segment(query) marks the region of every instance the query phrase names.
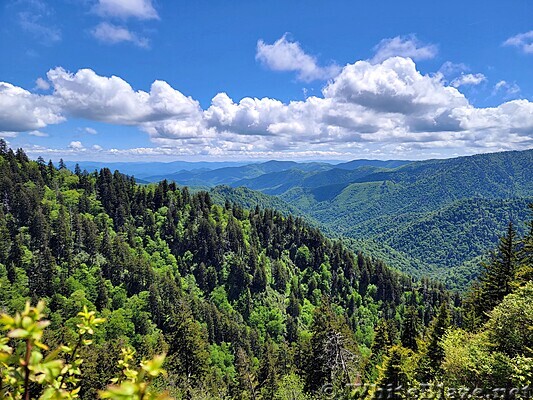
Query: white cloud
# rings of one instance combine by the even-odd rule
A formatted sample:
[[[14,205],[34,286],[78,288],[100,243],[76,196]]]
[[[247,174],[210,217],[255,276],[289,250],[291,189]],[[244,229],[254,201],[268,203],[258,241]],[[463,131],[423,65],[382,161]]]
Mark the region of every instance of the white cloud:
[[[473,86],[478,85],[485,81],[486,81],[486,76],[481,73],[477,73],[475,74],[462,74],[458,77],[452,80],[451,82],[451,86],[458,88],[458,87],[468,85]]]
[[[38,130],[32,130],[34,131],[29,131],[28,134],[29,135],[37,137],[46,137],[50,136],[46,133]]]
[[[263,65],[272,70],[277,71],[290,71],[297,72],[298,79],[308,82],[315,80],[326,80],[332,78],[340,71],[340,67],[334,64],[328,66],[322,67],[318,65],[316,57],[306,54],[298,42],[294,42],[287,39],[287,33],[272,44],[266,44],[263,40],[259,40],[257,44],[256,60],[260,61]]]
[[[115,25],[107,22],[102,22],[95,27],[91,32],[94,37],[101,42],[107,44],[117,44],[123,42],[129,42],[141,48],[147,48],[149,45],[149,41],[147,38],[141,37],[124,27]]]
[[[520,87],[515,83],[510,83],[504,80],[500,80],[500,81],[496,83],[493,89],[492,94],[494,96],[499,94],[503,94],[504,98],[509,98],[516,95],[520,93]]]
[[[56,124],[65,120],[61,113],[61,109],[53,97],[47,96],[35,95],[26,90],[8,83],[0,82],[0,132],[19,132],[35,130],[42,128],[50,124]]]
[[[383,39],[379,44],[374,47],[375,54],[371,61],[373,63],[380,63],[388,58],[398,56],[411,58],[416,61],[431,59],[437,55],[438,49],[436,45],[430,44],[425,44],[418,40],[415,35],[411,35],[407,36],[398,36],[393,38]]]
[[[90,127],[85,127],[84,130],[87,133],[93,135],[95,135],[99,132],[95,129]]]
[[[415,114],[441,108],[451,108],[469,104],[464,96],[454,88],[444,86],[439,78],[420,74],[416,69],[415,63],[409,58],[395,57],[387,59],[380,64],[372,64],[363,60],[346,66],[338,77],[324,89],[324,97],[335,98],[341,101],[354,103],[379,112],[387,112],[407,114]]]
[[[94,151],[98,151],[99,152],[103,150],[102,146],[96,144],[91,147]]]
[[[533,148],[533,103],[526,100],[509,101],[493,108],[475,108],[457,88],[448,85],[441,74],[427,75],[420,73],[411,58],[394,57],[377,64],[362,60],[348,65],[324,87],[320,96],[309,96],[303,101],[282,102],[276,99],[246,97],[236,102],[224,93],[217,94],[207,109],[202,109],[197,101],[186,96],[163,81],[155,81],[148,91],[135,90],[123,78],[101,76],[86,68],[73,73],[57,68],[46,74],[54,93],[47,95],[36,95],[9,84],[0,84],[0,131],[13,132],[36,130],[70,117],[121,125],[135,126],[147,133],[156,147],[148,149],[103,149],[101,154],[125,157],[179,156],[245,158],[254,156],[293,157],[298,154],[333,155],[346,158],[369,155],[384,157],[400,154],[410,157],[434,156],[434,153],[462,154],[510,149]],[[88,151],[80,142],[72,142],[68,151]],[[502,90],[508,83],[498,83],[498,90]]]
[[[80,150],[85,149],[85,148],[81,142],[79,141],[71,141],[69,145],[69,148],[73,150]]]
[[[469,70],[469,68],[463,63],[454,63],[450,61],[446,61],[440,68],[439,71],[443,76],[447,77],[451,76],[455,76],[459,74],[461,74]]]
[[[56,68],[48,72],[47,76],[54,89],[54,97],[62,106],[66,114],[90,120],[126,125],[135,125],[156,120],[162,120],[174,117],[186,120],[194,116],[201,111],[198,102],[182,94],[163,81],[155,81],[151,86],[149,93],[142,91],[134,91],[127,82],[116,76],[106,77],[100,76],[90,69],[82,69],[74,74],[68,72],[61,68]]]
[[[158,13],[153,6],[152,0],[98,0],[98,2],[94,8],[95,12],[101,16],[106,17],[116,17],[125,19],[128,18],[135,18],[143,20],[155,19],[159,19]]]
[[[39,0],[33,0],[28,2],[27,7],[22,11],[18,13],[18,23],[22,29],[34,37],[34,39],[42,44],[49,46],[61,41],[62,37],[61,30],[53,25],[50,20],[50,18],[54,13],[52,9],[43,1]],[[24,2],[18,2],[18,6],[24,4]]]
[[[533,30],[527,32],[519,34],[509,38],[502,44],[505,46],[510,46],[515,47],[527,54],[533,54]]]
[[[5,131],[0,131],[0,138],[12,138],[18,136],[19,132]]]
[[[45,91],[49,89],[50,88],[50,84],[44,79],[40,77],[36,79],[36,85],[37,89]]]

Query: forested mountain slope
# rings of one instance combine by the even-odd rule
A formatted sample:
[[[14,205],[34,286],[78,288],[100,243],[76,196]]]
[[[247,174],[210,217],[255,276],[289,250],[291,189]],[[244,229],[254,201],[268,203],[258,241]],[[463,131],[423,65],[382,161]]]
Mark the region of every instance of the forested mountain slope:
[[[234,182],[233,186],[242,185],[279,197],[320,223],[328,231],[359,240],[362,248],[375,247],[362,243],[369,240],[383,245],[385,258],[392,260],[401,258],[409,261],[391,265],[418,276],[428,274],[450,282],[454,274],[461,283],[457,287],[464,288],[468,283],[467,277],[477,276],[478,268],[471,269],[471,261],[486,254],[486,249],[494,245],[509,221],[513,221],[521,232],[526,218],[525,205],[533,200],[533,179],[530,174],[533,167],[533,150],[487,154],[452,159],[412,162],[393,169],[357,164],[355,170],[346,170],[336,167],[326,171],[304,172],[292,170]]]
[[[284,203],[278,203],[265,197],[256,202],[260,204],[270,204],[286,209],[288,203],[292,211],[316,221],[326,232],[355,239],[361,248],[376,248],[376,244],[381,244],[380,252],[394,267],[418,276],[428,274],[450,282],[450,277],[456,275],[461,283],[456,287],[465,288],[469,278],[478,274],[480,268],[472,268],[472,261],[486,255],[486,248],[494,245],[509,221],[513,221],[521,232],[525,219],[524,205],[533,200],[533,180],[530,175],[533,165],[533,150],[487,154],[443,160],[399,161],[356,160],[339,164],[272,162],[207,171],[184,171],[171,177],[178,183],[211,186],[221,184],[252,189],[282,199]],[[235,196],[234,201],[242,199],[245,206],[253,206],[253,194],[249,192],[245,197]]]
[[[44,340],[54,348],[74,333],[82,305],[98,312],[107,321],[90,349],[83,349],[84,373],[80,394],[83,399],[95,399],[97,391],[108,384],[122,347],[129,345],[136,349],[139,358],[167,352],[168,378],[159,384],[171,388],[177,398],[209,393],[215,398],[272,398],[275,393],[284,393],[291,384],[298,391],[319,392],[323,384],[348,371],[327,359],[334,336],[337,350],[348,356],[350,375],[363,368],[367,377],[375,380],[381,347],[375,347],[374,330],[380,324],[391,338],[422,334],[445,300],[458,320],[457,303],[442,287],[427,280],[417,282],[386,267],[381,261],[353,253],[339,242],[328,239],[301,220],[275,211],[214,204],[207,192],[192,193],[165,181],[153,186],[136,186],[134,179],[108,169],[93,174],[77,169],[75,173],[40,160],[30,162],[22,150],[13,151],[0,144],[0,309],[10,312],[22,309],[25,299],[45,299],[51,325]],[[405,327],[408,313],[416,313],[417,329],[409,334]]]

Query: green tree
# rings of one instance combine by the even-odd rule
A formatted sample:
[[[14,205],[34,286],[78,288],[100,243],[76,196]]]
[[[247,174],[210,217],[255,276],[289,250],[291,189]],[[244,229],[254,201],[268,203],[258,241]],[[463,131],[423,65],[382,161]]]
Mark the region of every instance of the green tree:
[[[378,391],[383,392],[379,394],[375,393],[381,398],[398,399],[404,397],[409,387],[411,380],[406,371],[406,360],[412,356],[412,352],[398,345],[396,345],[390,348],[384,360],[383,365],[380,369],[380,375],[376,385]]]
[[[183,304],[178,314],[175,315],[167,341],[169,342],[168,360],[169,370],[174,372],[187,389],[190,389],[194,384],[199,382],[205,377],[208,370],[209,354],[207,342],[206,333],[197,321],[195,321],[187,305]]]
[[[512,223],[509,223],[506,234],[501,238],[496,250],[492,255],[490,262],[483,265],[484,271],[479,280],[479,291],[480,289],[479,300],[476,304],[480,313],[487,313],[493,309],[508,294],[512,292],[512,284],[517,264],[518,247],[519,241],[518,242],[516,231]]]
[[[305,393],[304,388],[304,383],[298,375],[294,373],[292,373],[283,376],[280,380],[279,386],[274,395],[274,400],[310,400],[310,396]]]
[[[447,303],[443,302],[440,307],[436,316],[432,322],[430,329],[429,340],[426,355],[430,363],[430,371],[427,372],[431,375],[434,376],[441,371],[441,364],[444,358],[444,350],[441,341],[447,329],[449,328],[451,320],[449,308]]]
[[[511,357],[522,355],[526,357],[533,358],[533,282],[529,282],[524,286],[519,288],[513,293],[506,296],[501,303],[490,312],[490,317],[485,326],[490,341],[495,347],[495,349],[504,353]]]
[[[256,375],[251,361],[248,355],[242,347],[239,347],[236,352],[235,357],[235,364],[237,375],[237,382],[238,398],[245,400],[253,399],[254,400],[258,398],[258,384]]]
[[[403,346],[414,351],[418,351],[418,345],[417,341],[419,328],[419,320],[417,310],[412,306],[408,306],[405,313],[403,322],[402,326],[401,337],[401,342]]]

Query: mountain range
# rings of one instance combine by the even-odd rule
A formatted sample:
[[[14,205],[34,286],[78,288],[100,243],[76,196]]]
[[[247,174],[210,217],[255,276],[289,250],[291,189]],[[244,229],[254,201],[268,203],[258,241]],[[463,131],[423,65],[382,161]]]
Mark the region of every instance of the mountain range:
[[[527,219],[527,204],[533,201],[533,150],[485,154],[447,159],[418,161],[396,160],[355,160],[343,163],[276,161],[240,165],[212,163],[166,163],[167,173],[148,175],[162,165],[146,168],[140,176],[143,181],[154,182],[166,179],[181,185],[211,189],[215,199],[217,193],[246,207],[257,205],[299,215],[317,224],[332,236],[348,238],[354,249],[372,249],[393,266],[415,276],[427,275],[444,280],[452,287],[463,288],[478,272],[473,261],[487,256],[486,250],[494,245],[511,220],[521,232]],[[138,165],[126,163],[120,168],[127,173],[135,172]]]

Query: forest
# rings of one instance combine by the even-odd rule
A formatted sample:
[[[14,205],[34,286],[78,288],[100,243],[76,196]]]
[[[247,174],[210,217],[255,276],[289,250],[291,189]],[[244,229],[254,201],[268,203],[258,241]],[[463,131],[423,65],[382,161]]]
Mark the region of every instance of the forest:
[[[134,178],[106,168],[90,172],[77,167],[72,173],[62,161],[30,160],[22,149],[11,150],[2,139],[0,149],[0,396],[7,399],[268,399],[445,398],[530,398],[533,372],[533,207],[523,206],[529,222],[524,226],[509,225],[488,259],[479,263],[480,275],[462,294],[448,290],[443,283],[419,275],[415,278],[390,267],[369,251],[358,251],[337,238],[329,238],[314,225],[284,210],[264,208],[245,192],[246,208],[225,198],[225,190],[219,190],[214,200],[208,191],[192,191],[168,181],[138,185]]]

